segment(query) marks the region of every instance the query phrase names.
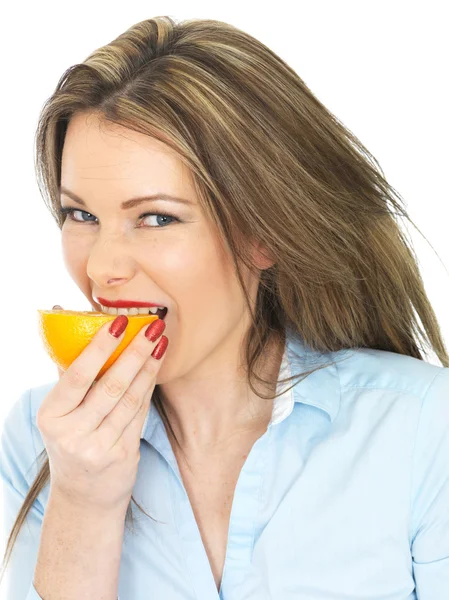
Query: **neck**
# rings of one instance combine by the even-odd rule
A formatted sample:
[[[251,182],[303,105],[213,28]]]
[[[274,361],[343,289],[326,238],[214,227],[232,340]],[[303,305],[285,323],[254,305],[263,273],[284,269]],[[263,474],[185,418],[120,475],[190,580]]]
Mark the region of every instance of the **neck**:
[[[266,400],[257,396],[247,383],[244,370],[238,368],[237,360],[230,366],[229,361],[215,360],[204,367],[202,377],[186,377],[179,381],[173,382],[162,386],[163,404],[178,441],[185,452],[191,454],[217,453],[226,448],[232,440],[265,431],[271,418],[273,405],[273,400]],[[285,344],[285,337],[271,341],[265,354],[266,358],[259,369],[259,375],[274,382],[271,386],[266,386],[263,390],[264,394],[275,395]],[[261,386],[256,380],[255,387],[259,390]]]

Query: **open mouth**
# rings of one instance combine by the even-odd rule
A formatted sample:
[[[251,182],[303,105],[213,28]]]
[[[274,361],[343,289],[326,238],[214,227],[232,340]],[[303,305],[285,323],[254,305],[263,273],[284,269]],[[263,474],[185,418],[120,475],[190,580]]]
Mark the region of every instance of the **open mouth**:
[[[158,309],[156,313],[161,320],[164,320],[167,314],[168,310],[168,308],[166,307],[161,308],[163,309]]]
[[[156,315],[162,320],[164,320],[166,316],[168,311],[168,307],[140,308],[118,309],[111,309],[100,304],[101,309],[101,313],[114,315],[123,314],[127,316],[145,315],[150,314]]]

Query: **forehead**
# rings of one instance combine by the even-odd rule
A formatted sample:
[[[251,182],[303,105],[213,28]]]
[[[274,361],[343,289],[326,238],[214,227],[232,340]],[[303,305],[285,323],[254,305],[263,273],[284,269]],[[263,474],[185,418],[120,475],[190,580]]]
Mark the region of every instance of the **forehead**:
[[[171,148],[159,140],[116,124],[106,122],[97,115],[91,113],[74,115],[69,123],[63,147],[61,184],[82,196],[83,190],[91,189],[100,184],[104,186],[111,185],[123,187],[127,195],[132,194],[150,193],[154,190],[176,195],[194,193],[192,177],[189,170]]]

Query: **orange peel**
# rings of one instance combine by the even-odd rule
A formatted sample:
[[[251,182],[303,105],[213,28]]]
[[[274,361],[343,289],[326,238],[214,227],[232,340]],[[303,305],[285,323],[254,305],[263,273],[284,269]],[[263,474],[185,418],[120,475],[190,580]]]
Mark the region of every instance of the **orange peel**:
[[[55,310],[38,310],[38,324],[39,334],[47,353],[51,359],[62,371],[66,371],[72,363],[88,345],[97,332],[105,323],[112,322],[117,316],[90,311]],[[128,315],[129,321],[121,341],[114,351],[106,361],[99,371],[94,381],[96,381],[111,367],[141,329],[160,317],[150,314],[148,315]]]

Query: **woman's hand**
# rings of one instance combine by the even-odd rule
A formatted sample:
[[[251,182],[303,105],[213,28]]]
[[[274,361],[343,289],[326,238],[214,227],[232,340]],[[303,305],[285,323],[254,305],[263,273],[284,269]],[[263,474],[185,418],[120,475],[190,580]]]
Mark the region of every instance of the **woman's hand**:
[[[116,338],[109,332],[110,323],[106,323],[95,335],[89,344],[64,373],[58,368],[59,380],[43,401],[37,413],[37,425],[43,439],[49,459],[51,478],[51,493],[64,498],[77,505],[98,510],[126,510],[135,483],[140,455],[140,437],[143,424],[150,405],[158,371],[164,358],[158,360],[150,356],[158,342],[168,345],[168,340],[164,335],[151,343],[145,336],[145,326],[136,336],[115,362],[93,386],[94,379],[103,365],[121,341],[122,335]],[[166,325],[159,318],[149,325],[161,327],[159,337]]]

